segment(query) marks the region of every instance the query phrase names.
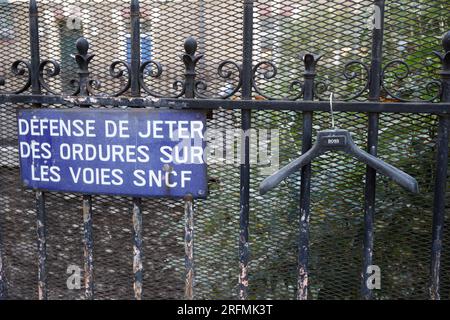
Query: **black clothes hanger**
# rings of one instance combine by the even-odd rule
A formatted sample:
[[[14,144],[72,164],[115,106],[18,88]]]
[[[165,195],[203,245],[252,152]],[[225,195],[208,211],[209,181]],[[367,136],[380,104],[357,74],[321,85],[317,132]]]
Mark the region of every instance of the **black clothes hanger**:
[[[413,177],[378,158],[358,148],[352,138],[349,131],[341,129],[333,129],[331,130],[325,130],[318,132],[317,139],[312,148],[307,152],[263,181],[260,185],[260,193],[264,194],[276,187],[279,183],[293,173],[297,171],[302,167],[309,163],[315,158],[328,151],[342,151],[353,156],[357,159],[373,168],[378,172],[387,176],[406,189],[414,193],[418,193],[419,191],[417,182]]]
[[[333,129],[320,131],[318,132],[317,139],[315,143],[310,150],[275,173],[264,180],[260,185],[260,194],[262,195],[276,187],[279,183],[290,175],[309,163],[315,158],[328,151],[342,151],[357,158],[360,161],[368,165],[377,171],[387,176],[409,191],[415,193],[419,193],[418,183],[414,178],[397,168],[370,154],[358,148],[352,138],[349,131],[341,129],[335,129],[333,110],[333,93],[330,94],[330,102],[331,124]]]

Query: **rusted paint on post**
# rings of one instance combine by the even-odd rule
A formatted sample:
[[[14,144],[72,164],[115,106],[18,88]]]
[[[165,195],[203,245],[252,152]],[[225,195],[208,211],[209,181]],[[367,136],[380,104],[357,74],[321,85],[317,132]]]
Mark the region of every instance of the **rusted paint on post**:
[[[307,300],[308,296],[309,280],[308,270],[309,258],[309,224],[310,216],[309,211],[301,210],[300,220],[299,243],[299,252],[297,272],[297,300]],[[304,187],[309,187],[310,182],[308,180],[308,184]]]
[[[368,288],[367,283],[370,275],[367,270],[373,263],[374,235],[374,224],[376,191],[376,170],[369,166],[366,169],[365,185],[364,208],[363,268],[361,274],[361,298],[367,300],[373,299],[373,294],[372,290]],[[374,10],[379,13],[375,18],[377,20],[373,27],[372,36],[372,59],[370,68],[369,95],[369,101],[380,101],[382,82],[382,65],[383,49],[385,4],[385,0],[374,0]],[[379,114],[372,112],[368,114],[368,129],[367,152],[374,156],[377,156],[379,129]]]
[[[48,295],[47,282],[47,276],[46,263],[47,259],[46,246],[46,222],[45,199],[45,194],[38,189],[35,194],[37,221],[37,228],[38,264],[38,298],[41,300],[46,300]],[[36,95],[41,94],[41,86],[39,80],[40,53],[38,29],[38,12],[36,0],[30,0],[29,5],[29,20],[30,42],[31,70],[30,75],[32,94]],[[42,104],[37,103],[33,104],[33,108],[40,108]]]
[[[85,295],[86,299],[90,300],[94,298],[94,276],[93,253],[93,244],[92,221],[92,197],[89,195],[84,195],[82,200],[84,235],[84,273]]]
[[[142,300],[143,278],[142,247],[142,202],[140,198],[133,198],[132,220],[133,224],[133,267],[134,281],[133,285],[134,291],[134,296],[136,300]],[[131,97],[140,97],[139,69],[141,65],[140,30],[140,8],[138,0],[132,0],[130,5],[131,19],[130,23],[131,33],[131,70],[130,79]]]
[[[239,240],[239,266],[240,270],[239,275],[238,291],[239,299],[244,300],[248,299],[248,291],[249,283],[248,279],[249,249],[249,218],[250,180],[250,142],[249,135],[251,127],[251,110],[241,110],[241,129],[243,133],[241,141],[240,189],[240,210],[239,217],[240,221]],[[243,18],[243,32],[244,36],[243,47],[242,82],[242,100],[252,101],[252,86],[253,72],[252,68],[253,60],[252,54],[253,48],[253,24],[254,4],[254,0],[245,0],[243,4],[244,5]]]
[[[194,222],[193,197],[191,194],[187,194],[184,198],[184,211],[185,233],[184,237],[185,253],[185,292],[184,297],[188,300],[194,300],[194,283],[195,279],[194,266],[194,245],[193,241],[194,237]],[[185,98],[195,98],[196,78],[196,66],[198,62],[203,56],[202,54],[196,55],[197,47],[197,43],[196,39],[192,37],[187,37],[184,43],[185,52],[182,56],[185,68],[184,94]]]
[[[192,195],[186,195],[184,198],[184,207],[185,229],[185,238],[184,236],[185,244],[185,299],[192,300],[194,297],[194,239],[194,220],[193,199]]]
[[[308,272],[303,267],[299,267],[298,270],[297,289],[298,287],[297,296],[297,300],[307,300],[308,294],[308,284],[309,286]]]
[[[308,297],[308,288],[309,284],[308,279],[309,249],[309,232],[310,210],[310,189],[312,172],[310,163],[301,169],[300,203],[299,226],[298,260],[297,275],[297,300],[306,300]],[[318,62],[321,58],[321,55],[309,54],[309,53],[302,56],[305,67],[304,78],[304,93],[303,100],[308,101],[314,100],[314,83],[316,75],[316,67]],[[312,147],[312,132],[313,112],[303,112],[303,119],[302,154],[305,154]]]
[[[7,298],[7,287],[6,274],[4,258],[3,253],[4,255],[3,245],[3,241],[1,225],[0,226],[0,300],[3,300]]]
[[[84,237],[83,235],[84,251],[84,275],[85,297],[88,301],[94,299],[94,288],[95,290],[94,277],[93,250],[92,211],[92,195],[83,195],[82,203],[83,223]],[[92,95],[94,87],[99,85],[98,81],[90,78],[89,65],[94,56],[93,54],[89,53],[89,42],[84,37],[80,37],[76,42],[77,54],[73,55],[78,67],[78,74],[79,78],[77,91],[75,91],[75,95],[84,96]],[[85,105],[81,107],[89,108],[89,105]]]
[[[134,295],[136,300],[141,300],[142,298],[143,267],[142,258],[142,212],[141,210],[142,202],[140,198],[134,198],[133,201],[133,215],[132,215],[134,235],[133,236],[133,262],[134,284]]]
[[[248,204],[241,203],[240,221],[239,253],[239,296],[240,300],[246,300],[248,297],[248,284],[249,286],[248,277],[248,271],[249,253],[248,230],[248,225],[249,221],[248,216]]]
[[[37,225],[37,234],[38,242],[37,240],[38,252],[38,296],[39,300],[47,300],[47,276],[46,263],[47,259],[46,248],[46,232],[47,234],[46,225],[45,198],[44,192],[38,190],[35,194],[36,198]]]
[[[446,193],[447,189],[449,145],[450,129],[450,115],[441,115],[439,118],[439,124],[437,142],[437,156],[436,175],[434,195],[433,218],[431,255],[430,286],[429,290],[431,299],[436,300],[440,300],[440,283],[441,263],[446,205]],[[442,43],[444,49],[444,53],[435,52],[442,62],[441,81],[442,86],[441,91],[442,95],[441,100],[444,102],[450,102],[450,31],[444,35]]]
[[[446,185],[448,165],[448,157],[449,153],[448,146],[450,134],[450,116],[440,116],[439,123],[437,149],[437,162],[435,188],[433,215],[432,240],[431,253],[430,288],[429,286],[430,299],[435,300],[440,300],[441,257],[442,257],[445,211]]]

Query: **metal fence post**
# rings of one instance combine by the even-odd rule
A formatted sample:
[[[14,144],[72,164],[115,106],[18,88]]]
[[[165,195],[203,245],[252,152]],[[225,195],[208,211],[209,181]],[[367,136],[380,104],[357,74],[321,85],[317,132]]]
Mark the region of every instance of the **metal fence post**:
[[[369,278],[368,269],[373,263],[374,231],[374,222],[376,191],[376,170],[368,166],[366,172],[364,206],[364,229],[363,252],[363,268],[361,276],[361,295],[362,299],[369,300],[373,298],[373,292],[368,288],[367,283]],[[385,4],[385,0],[374,0],[374,20],[372,36],[372,58],[370,70],[369,97],[369,101],[380,101],[381,93],[382,59],[383,51],[384,20]],[[369,154],[376,156],[377,154],[379,129],[379,113],[372,112],[368,114],[368,133],[367,148]]]
[[[250,144],[249,137],[251,125],[251,110],[241,110],[241,130],[242,132],[240,166],[240,222],[239,245],[239,267],[240,271],[239,278],[239,298],[245,301],[248,297],[248,274],[249,252],[249,208],[250,186]],[[252,77],[253,23],[253,14],[254,0],[244,0],[243,25],[243,55],[242,78],[242,100],[252,100]]]
[[[311,174],[312,176],[311,163],[301,168],[300,204],[299,227],[298,259],[297,274],[297,300],[306,300],[308,297],[308,289],[309,285],[308,276],[309,250],[309,232],[310,210],[310,200]],[[314,100],[314,92],[316,72],[316,66],[321,57],[320,55],[306,54],[302,57],[305,65],[304,80],[303,97],[305,101],[310,101]],[[313,111],[303,112],[303,119],[302,154],[306,153],[312,146],[313,120]]]
[[[448,147],[449,141],[450,115],[444,114],[439,116],[439,123],[437,141],[437,161],[434,196],[433,219],[432,236],[431,261],[430,280],[430,286],[429,291],[431,300],[440,300],[440,279],[441,263],[442,243],[445,214],[445,201],[448,172],[448,159],[449,151]],[[443,67],[441,72],[442,84],[441,90],[442,96],[442,102],[450,102],[450,31],[445,34],[442,42],[444,49],[444,54],[436,52],[442,63]]]
[[[195,274],[194,261],[194,201],[192,195],[186,195],[184,198],[184,212],[185,234],[184,238],[185,250],[185,299],[191,300],[194,299]],[[192,99],[195,97],[196,73],[195,69],[198,62],[203,56],[202,54],[196,54],[197,47],[198,45],[196,39],[192,37],[188,37],[185,41],[184,46],[185,52],[183,55],[183,61],[185,65],[185,74],[184,93],[186,98]]]
[[[142,237],[142,203],[141,198],[133,198],[132,220],[133,224],[133,256],[134,292],[134,296],[136,300],[142,300],[143,280],[143,274],[142,251],[143,242]],[[131,70],[130,75],[131,97],[140,97],[139,69],[141,64],[140,31],[140,9],[138,0],[132,0],[130,8],[131,26]]]
[[[84,273],[85,295],[86,299],[94,299],[94,275],[93,252],[92,211],[92,195],[83,195],[82,202],[83,221],[84,231]],[[94,80],[90,79],[89,64],[94,56],[93,54],[88,53],[89,47],[88,41],[83,36],[76,41],[76,46],[78,53],[74,56],[79,68],[78,73],[79,77],[78,90],[80,96],[90,96],[94,86],[99,84]]]
[[[45,193],[39,190],[37,190],[35,194],[37,221],[37,234],[38,240],[37,244],[38,248],[38,297],[41,301],[47,299],[48,294],[47,281],[47,271],[46,267],[47,257],[46,246],[47,228],[46,221],[45,198]],[[41,86],[39,80],[40,50],[39,45],[38,16],[38,10],[36,0],[30,0],[29,7],[29,19],[30,41],[31,71],[31,86],[33,94],[41,94]],[[42,104],[33,104],[33,108],[40,108]]]

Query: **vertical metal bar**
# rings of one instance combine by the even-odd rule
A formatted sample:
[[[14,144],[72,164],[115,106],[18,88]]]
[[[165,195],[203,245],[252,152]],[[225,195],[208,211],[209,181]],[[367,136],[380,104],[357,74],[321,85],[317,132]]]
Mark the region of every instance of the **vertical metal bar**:
[[[194,297],[194,239],[194,220],[193,199],[192,195],[186,195],[184,198],[185,229],[185,289],[185,299],[192,300]]]
[[[132,0],[130,9],[131,23],[131,93],[134,98],[140,96],[139,71],[140,66],[141,62],[140,31],[140,8],[138,0]]]
[[[185,247],[185,299],[190,300],[194,300],[194,282],[195,276],[193,247],[194,227],[193,222],[194,218],[193,205],[193,199],[191,195],[186,195],[184,198],[184,203],[185,213],[184,217],[185,229],[184,243]],[[183,60],[185,65],[185,98],[195,98],[195,89],[194,91],[196,74],[195,68],[197,63],[201,57],[196,55],[197,45],[197,41],[192,37],[188,37],[185,41],[184,45],[185,53],[183,56]]]
[[[364,229],[363,252],[363,263],[361,291],[361,297],[368,300],[373,298],[373,294],[372,290],[368,288],[367,283],[369,276],[368,269],[373,263],[374,229],[375,200],[376,198],[376,171],[367,165],[366,171],[364,213]],[[374,0],[374,19],[372,39],[372,58],[370,72],[369,101],[380,101],[383,45],[384,24],[385,0]],[[369,113],[368,118],[368,139],[367,144],[368,152],[375,156],[377,155],[379,118],[379,113]]]
[[[310,187],[312,171],[310,163],[301,169],[300,204],[299,227],[298,259],[297,274],[297,300],[306,300],[308,297],[308,289],[309,285],[308,276],[309,250],[309,232],[310,210]],[[303,58],[305,66],[304,81],[305,81],[303,91],[304,95],[303,100],[310,101],[314,100],[314,82],[316,74],[315,70],[317,63],[321,57],[316,55],[306,54]],[[306,153],[312,146],[313,112],[303,112],[303,119],[302,154]]]
[[[441,263],[442,243],[445,214],[445,198],[447,189],[448,167],[448,161],[449,151],[448,147],[449,141],[450,115],[440,115],[439,122],[437,142],[437,163],[434,195],[433,218],[432,237],[430,282],[430,286],[429,290],[431,299],[436,300],[440,300],[440,277]],[[442,102],[450,102],[450,30],[443,38],[444,55],[439,55],[443,64],[443,69],[441,73],[442,83]]]
[[[89,195],[83,195],[82,205],[83,215],[84,237],[84,275],[85,295],[86,299],[90,300],[94,298],[94,277],[93,254],[93,244],[92,221],[92,197]]]
[[[205,20],[206,11],[205,0],[199,0],[199,34],[198,45],[200,49],[200,52],[205,52],[206,23]],[[201,60],[199,64],[200,72],[204,72],[206,66],[204,60]]]
[[[94,286],[95,288],[94,277],[93,250],[92,211],[92,199],[91,195],[83,195],[82,202],[83,223],[84,231],[83,244],[84,242],[84,274],[85,294],[86,300],[94,299]],[[76,47],[78,52],[75,56],[76,64],[77,62],[79,68],[78,72],[79,78],[79,96],[86,96],[90,95],[91,85],[92,80],[90,79],[89,64],[94,55],[88,53],[89,49],[89,43],[83,36],[76,41]],[[82,107],[89,107],[87,104]]]
[[[188,195],[184,198],[185,204],[185,283],[185,298],[191,300],[194,298],[194,281],[195,277],[193,247],[193,225],[194,216],[193,205],[194,203],[192,195]],[[195,93],[196,71],[195,69],[198,62],[202,57],[202,54],[197,55],[196,52],[198,45],[196,39],[192,37],[189,37],[185,40],[184,45],[185,52],[183,55],[183,61],[185,65],[185,73],[184,94],[186,98],[195,98]]]
[[[46,262],[47,258],[46,247],[46,221],[45,198],[44,192],[38,190],[35,194],[37,221],[38,253],[38,298],[41,300],[47,299],[47,277]],[[39,80],[40,49],[39,42],[38,19],[38,10],[36,0],[30,0],[29,5],[29,24],[31,67],[31,86],[33,94],[41,94],[41,88]],[[33,108],[40,108],[41,104],[33,104]]]
[[[30,44],[31,66],[31,74],[32,94],[41,94],[41,88],[39,80],[39,75],[40,53],[39,39],[38,20],[38,10],[36,0],[30,0],[29,7],[29,22]],[[38,107],[41,105],[37,105]]]
[[[136,300],[142,300],[143,278],[142,247],[142,202],[140,198],[133,198],[133,208],[132,212],[133,230],[133,254],[134,294]],[[140,9],[138,0],[132,0],[130,9],[131,15],[131,95],[134,97],[140,97],[139,70],[141,62],[140,33]]]
[[[248,297],[248,274],[249,252],[249,208],[250,186],[250,152],[249,137],[251,125],[251,110],[241,110],[241,126],[242,136],[241,145],[240,184],[240,224],[239,247],[239,266],[240,270],[239,281],[239,298],[245,301]],[[244,0],[243,25],[243,54],[242,77],[242,100],[252,100],[252,76],[253,32],[253,16],[254,0]]]

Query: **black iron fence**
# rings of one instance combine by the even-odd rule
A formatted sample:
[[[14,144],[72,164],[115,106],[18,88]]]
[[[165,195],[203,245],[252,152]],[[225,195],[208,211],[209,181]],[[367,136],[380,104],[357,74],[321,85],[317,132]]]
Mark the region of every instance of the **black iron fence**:
[[[153,2],[143,10],[138,0],[131,0],[131,6],[119,5],[129,22],[128,55],[122,60],[111,59],[105,87],[91,68],[96,59],[101,59],[83,36],[84,27],[72,28],[69,36],[60,34],[60,42],[49,42],[54,46],[73,35],[78,39],[72,51],[76,67],[70,66],[63,48],[60,61],[42,57],[40,41],[52,36],[46,32],[48,15],[39,15],[36,0],[29,3],[29,59],[16,55],[10,71],[13,76],[0,78],[0,84],[6,88],[0,95],[3,115],[18,107],[68,107],[97,108],[108,107],[202,109],[210,111],[210,126],[239,127],[244,132],[240,142],[243,159],[238,173],[219,166],[210,166],[210,200],[194,202],[188,195],[182,205],[174,200],[99,198],[97,206],[92,195],[81,195],[82,220],[71,220],[78,207],[77,196],[24,190],[19,184],[18,171],[13,158],[2,159],[2,215],[0,222],[0,297],[34,297],[34,289],[24,289],[33,279],[21,282],[16,275],[38,270],[36,285],[39,299],[77,297],[64,292],[64,284],[52,282],[66,266],[58,266],[58,261],[79,261],[76,232],[82,229],[85,298],[129,297],[133,286],[135,299],[141,299],[149,283],[148,298],[179,298],[184,286],[184,298],[252,297],[357,298],[428,297],[432,299],[449,298],[450,281],[441,274],[450,266],[443,248],[449,242],[445,227],[447,188],[450,94],[450,32],[444,35],[441,50],[434,52],[441,65],[440,78],[421,78],[433,73],[411,71],[408,61],[392,59],[384,54],[387,5],[394,11],[396,1],[354,1],[332,3],[338,9],[355,10],[363,6],[371,7],[372,26],[368,38],[359,33],[350,40],[332,35],[328,38],[350,43],[339,55],[340,60],[357,45],[365,46],[370,62],[350,59],[339,65],[322,46],[323,55],[297,52],[286,62],[278,58],[293,51],[295,44],[310,28],[327,30],[338,25],[332,20],[313,24],[306,21],[306,31],[295,29],[303,13],[294,9],[303,2],[235,1],[235,15],[243,29],[215,41],[227,47],[234,60],[226,60],[220,51],[209,57],[223,59],[212,67],[204,64],[208,54],[204,40],[214,35],[207,23],[220,26],[223,6],[207,7],[204,1],[198,1],[199,24],[192,29],[203,31],[197,38],[187,37],[178,64],[183,65],[184,75],[177,80],[153,57],[143,58],[142,19],[157,24],[169,8],[159,7],[157,15],[150,14]],[[262,177],[251,163],[250,129],[266,127],[280,128],[284,136],[279,153],[283,163],[288,163],[295,154],[308,152],[318,125],[326,126],[330,104],[327,93],[334,91],[339,97],[332,105],[341,125],[358,133],[357,143],[366,144],[369,154],[383,156],[379,150],[390,153],[399,166],[417,175],[423,196],[409,197],[378,176],[373,168],[348,167],[344,158],[335,157],[336,169],[328,176],[319,175],[313,164],[305,165],[297,176],[290,178],[277,194],[265,199],[258,195],[255,187]],[[175,242],[163,237],[169,219],[184,223],[184,269],[180,267],[179,250],[182,246],[175,230]],[[368,289],[371,267],[382,261],[381,270],[389,274],[385,291]],[[439,26],[448,30],[450,9],[445,0],[419,9],[444,17]],[[37,227],[37,255],[24,237],[34,229],[29,221],[19,226],[22,212],[26,220],[31,217],[34,211]],[[2,148],[14,146],[15,124],[6,124]],[[96,241],[110,256],[100,263],[101,271],[94,269]],[[319,3],[305,8],[326,18],[334,7]],[[115,217],[121,220],[120,240],[105,240],[101,232],[114,233]],[[333,85],[332,69],[340,65],[345,84]],[[128,252],[123,265],[108,268],[108,259],[124,262],[117,251]],[[407,82],[412,73],[422,81],[423,87]],[[403,249],[397,233],[413,241]],[[28,255],[31,266],[19,264],[20,255]],[[154,254],[158,262],[144,263],[144,250],[148,259]],[[194,230],[201,249],[194,254]],[[269,48],[279,37],[280,51]],[[121,273],[120,277],[105,276],[110,270]],[[402,162],[398,159],[416,157],[416,162]],[[232,253],[238,238],[238,259]],[[395,284],[403,284],[401,293],[395,293]],[[6,12],[12,3],[5,2],[0,8]],[[398,46],[407,46],[407,40],[402,36]],[[76,25],[79,15],[66,20]],[[340,207],[343,211],[328,211],[327,207]],[[189,11],[182,19],[195,20]],[[361,17],[349,15],[351,21],[361,21]],[[324,242],[335,242],[335,247],[325,247]],[[268,59],[256,61],[254,57],[266,55]],[[4,48],[4,52],[14,52],[12,45]],[[337,267],[327,275],[327,265]],[[281,21],[290,27],[283,33]],[[66,221],[58,225],[58,214]],[[338,261],[335,265],[328,260],[333,256]],[[376,246],[377,233],[383,242]],[[326,71],[318,70],[323,60]],[[231,251],[220,253],[227,244]],[[405,203],[396,202],[399,197],[405,197]],[[33,211],[28,205],[31,201],[36,203]],[[239,274],[238,287],[232,283]],[[110,211],[113,218],[101,215]],[[150,246],[144,249],[145,236]],[[113,279],[123,279],[118,286]],[[358,188],[364,180],[364,191]],[[389,245],[399,240],[398,247]],[[426,66],[433,70],[434,62]],[[355,170],[358,176],[348,176]],[[409,99],[408,95],[422,98]]]

